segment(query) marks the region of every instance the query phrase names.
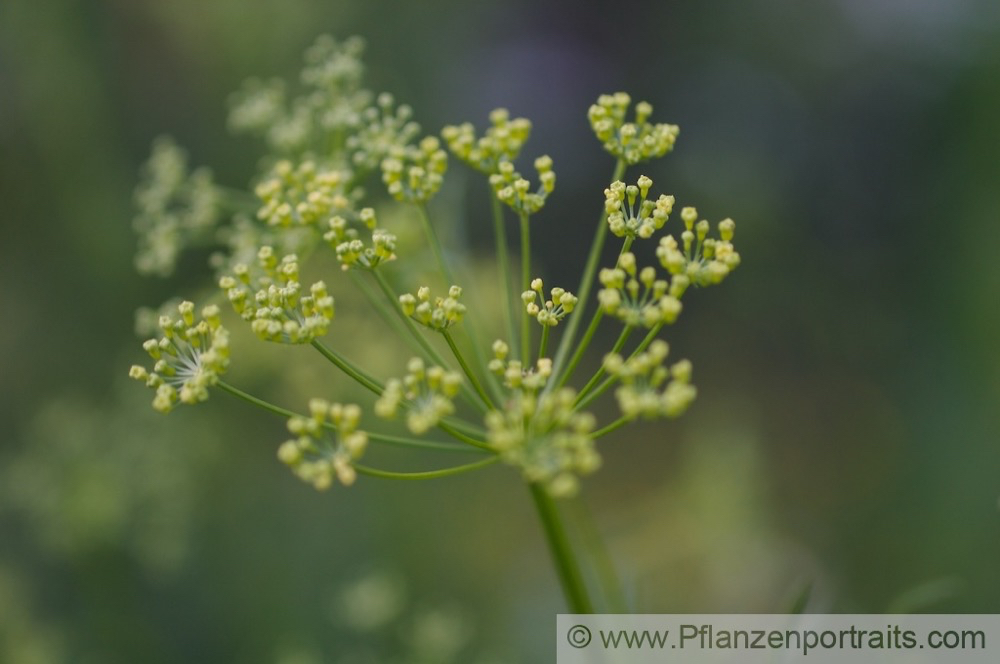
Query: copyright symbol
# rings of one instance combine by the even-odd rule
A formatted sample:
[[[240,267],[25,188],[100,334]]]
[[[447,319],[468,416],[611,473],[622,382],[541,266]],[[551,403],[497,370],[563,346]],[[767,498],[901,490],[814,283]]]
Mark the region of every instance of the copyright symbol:
[[[585,648],[591,642],[592,636],[591,632],[586,626],[580,625],[576,625],[568,630],[567,635],[567,639],[570,645],[575,648]]]

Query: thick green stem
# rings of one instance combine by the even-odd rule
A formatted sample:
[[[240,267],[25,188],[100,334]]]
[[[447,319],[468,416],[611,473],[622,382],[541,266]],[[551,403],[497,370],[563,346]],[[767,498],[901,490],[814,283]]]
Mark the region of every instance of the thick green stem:
[[[491,186],[490,193],[492,207],[497,260],[500,272],[501,288],[501,294],[504,305],[501,309],[508,337],[507,342],[514,345],[517,341],[517,336],[514,322],[516,309],[516,303],[521,301],[512,297],[511,286],[510,262],[507,245],[507,240],[504,223],[502,204],[493,192]]]
[[[389,479],[416,480],[424,480],[442,478],[477,470],[491,465],[499,460],[499,456],[493,456],[485,459],[467,464],[436,470],[428,471],[406,472],[388,471],[358,464],[351,464],[359,474]]]
[[[520,217],[521,261],[521,277],[522,293],[530,290],[531,272],[531,256],[529,215],[521,212]],[[522,305],[521,322],[521,360],[523,368],[530,364],[530,328],[531,318]]]
[[[575,292],[579,300],[581,311],[581,317],[572,317],[563,335],[556,353],[553,372],[556,377],[560,376],[563,364],[575,338],[576,332],[583,313],[587,305],[607,231],[607,213],[603,212],[599,220],[597,228],[579,286]],[[612,176],[612,182],[620,180],[624,174],[626,166],[625,160],[619,159]]]
[[[569,608],[575,613],[582,614],[594,613],[594,608],[585,585],[580,563],[577,559],[562,522],[556,503],[543,485],[530,482],[529,487],[552,555]]]
[[[443,330],[442,333],[452,352],[458,362],[485,406],[489,409],[495,408],[476,376],[468,365],[448,330]]]

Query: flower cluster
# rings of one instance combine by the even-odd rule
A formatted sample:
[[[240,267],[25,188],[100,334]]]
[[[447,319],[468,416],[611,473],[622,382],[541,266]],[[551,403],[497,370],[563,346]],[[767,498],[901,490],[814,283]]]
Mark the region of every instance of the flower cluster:
[[[661,195],[655,202],[647,199],[648,192],[652,184],[652,180],[645,176],[640,176],[636,185],[626,185],[621,181],[614,182],[605,191],[605,209],[610,230],[615,236],[648,239],[656,231],[662,228],[672,211],[675,200],[673,196]],[[637,197],[640,202],[636,209]]]
[[[355,217],[371,232],[371,245],[367,246],[360,237],[358,230],[352,227],[344,216],[335,216],[329,220],[329,229],[322,237],[334,250],[343,270],[359,267],[373,269],[386,262],[396,259],[395,251],[397,239],[395,235],[383,229],[377,228],[377,220],[375,212],[372,208],[363,208]]]
[[[302,156],[310,154],[315,147],[336,145],[339,138],[356,130],[362,123],[364,113],[371,103],[372,94],[361,87],[364,68],[360,58],[364,50],[364,41],[356,37],[339,42],[328,36],[321,36],[306,52],[301,79],[306,88],[302,95],[289,99],[285,86],[281,81],[262,82],[251,78],[232,99],[229,125],[232,130],[262,135],[270,148],[280,154]],[[343,162],[337,165],[345,166],[351,163],[349,159],[335,159],[336,155],[324,154],[325,158]]]
[[[555,496],[573,495],[578,489],[578,476],[593,473],[601,464],[591,434],[596,423],[591,413],[574,411],[575,391],[567,387],[556,391],[538,396],[532,393],[520,392],[512,399],[504,411],[490,411],[486,417],[488,441],[496,448],[504,461],[519,468],[527,481],[541,483]]]
[[[164,336],[147,340],[142,346],[155,362],[152,372],[137,364],[131,367],[130,376],[156,391],[152,407],[161,412],[169,412],[178,403],[192,404],[208,400],[208,387],[215,384],[229,366],[229,333],[221,324],[218,307],[213,305],[203,308],[200,319],[195,319],[193,302],[185,301],[178,305],[178,318],[165,315],[160,317],[159,326]]]
[[[427,368],[421,358],[414,358],[409,361],[407,374],[404,379],[390,379],[373,407],[378,417],[393,418],[402,406],[407,409],[406,425],[413,434],[422,434],[439,423],[441,419],[455,412],[453,401],[460,388],[463,378],[457,373],[435,366]]]
[[[503,161],[498,164],[496,172],[489,176],[489,180],[499,200],[509,206],[516,212],[523,215],[530,215],[536,213],[543,207],[548,196],[554,189],[556,177],[552,167],[552,159],[546,155],[535,159],[534,166],[539,176],[540,186],[532,193],[531,184],[518,173],[511,162]]]
[[[629,326],[642,326],[649,328],[662,324],[669,324],[675,321],[681,310],[680,298],[688,285],[688,278],[682,274],[674,276],[671,282],[657,278],[656,268],[649,266],[637,270],[635,254],[624,252],[619,257],[616,268],[600,270],[599,279],[604,288],[598,292],[599,303],[605,314],[613,315]]]
[[[449,290],[447,298],[437,297],[432,302],[429,288],[425,286],[418,288],[416,295],[408,293],[399,296],[399,303],[404,313],[422,325],[436,331],[443,331],[462,320],[467,309],[459,300],[462,294],[462,289],[456,285],[452,285]]]
[[[255,193],[263,203],[257,214],[258,218],[270,226],[288,227],[301,226],[320,228],[335,214],[340,214],[351,208],[352,202],[349,193],[350,174],[346,171],[320,168],[313,160],[304,161],[296,168],[288,159],[277,162],[269,176],[256,186]]]
[[[673,418],[683,413],[696,397],[696,388],[690,384],[692,366],[688,360],[679,361],[668,369],[662,365],[669,352],[668,344],[660,339],[651,343],[647,351],[623,360],[619,354],[609,354],[604,359],[604,368],[610,375],[618,377],[622,383],[615,393],[620,409],[625,417],[631,419],[641,415],[646,418],[662,416]]]
[[[169,138],[161,137],[154,142],[152,154],[143,168],[143,178],[135,193],[135,201],[138,211],[132,223],[139,236],[139,244],[135,259],[136,268],[140,273],[168,276],[174,271],[179,252],[192,241],[204,239],[208,230],[213,228],[219,215],[220,197],[210,171],[204,167],[189,172],[186,154]]]
[[[279,263],[271,247],[263,246],[258,253],[258,269],[253,271],[245,264],[235,265],[234,274],[222,277],[219,283],[236,312],[245,320],[249,321],[255,334],[263,340],[285,343],[307,343],[327,333],[334,314],[334,298],[328,294],[325,283],[320,281],[311,285],[308,296],[301,293],[298,259],[294,254],[285,256]],[[259,275],[254,279],[253,272]]]
[[[656,254],[662,266],[675,276],[685,276],[693,283],[699,286],[706,286],[720,283],[740,262],[740,256],[734,249],[732,242],[735,226],[733,219],[726,219],[718,223],[719,239],[709,238],[710,223],[706,220],[696,221],[698,214],[694,207],[684,207],[680,213],[686,229],[681,235],[683,246],[679,247],[674,236],[667,236],[661,239]]]
[[[511,119],[508,110],[499,108],[492,111],[489,116],[491,127],[487,129],[483,137],[477,139],[474,128],[471,123],[447,126],[442,130],[441,134],[451,152],[472,168],[486,174],[497,173],[501,162],[512,162],[519,154],[524,144],[530,136],[532,126],[530,121],[524,118]]]
[[[384,158],[388,156],[395,146],[410,144],[420,132],[420,126],[412,120],[412,108],[404,104],[394,108],[395,102],[392,94],[382,93],[376,98],[376,105],[365,109],[361,117],[361,123],[356,132],[346,138],[345,145],[351,154],[352,164],[357,168],[364,171],[371,171],[377,168]]]
[[[506,361],[510,349],[504,341],[496,340],[492,347],[494,357],[488,364],[488,369],[497,376],[502,378],[506,387],[512,390],[524,390],[532,392],[536,392],[544,387],[552,373],[552,360],[548,358],[539,358],[534,368],[530,367],[525,368],[519,360]]]
[[[342,485],[349,486],[355,481],[356,473],[352,463],[361,457],[367,445],[368,437],[366,433],[358,430],[362,409],[354,404],[329,403],[321,399],[312,399],[309,403],[309,416],[292,416],[287,423],[288,429],[294,437],[281,444],[277,453],[278,458],[292,469],[299,478],[320,490],[329,489],[335,477]]]
[[[631,102],[630,96],[622,91],[611,95],[601,95],[596,103],[589,108],[588,117],[592,129],[607,152],[631,165],[654,158],[661,157],[672,149],[680,129],[675,125],[658,123],[654,124],[647,121],[653,109],[649,103],[643,101],[635,105],[635,122],[625,122],[626,114]]]
[[[542,326],[554,327],[564,318],[573,311],[578,301],[577,297],[571,293],[559,287],[552,288],[550,292],[551,299],[545,300],[543,292],[543,282],[539,277],[530,282],[531,289],[523,292],[521,297],[526,309],[526,313],[537,321]],[[541,306],[536,303],[536,298],[540,300]]]
[[[443,176],[447,168],[447,154],[440,146],[440,142],[436,137],[428,136],[421,140],[418,146],[394,146],[389,152],[389,156],[381,162],[382,176],[389,192],[397,201],[414,203],[425,203],[437,192],[443,181]]]

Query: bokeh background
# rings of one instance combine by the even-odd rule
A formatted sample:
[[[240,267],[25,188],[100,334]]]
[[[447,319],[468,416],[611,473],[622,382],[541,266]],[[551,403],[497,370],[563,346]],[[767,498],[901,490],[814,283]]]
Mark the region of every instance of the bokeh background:
[[[696,294],[668,335],[675,353],[693,359],[700,398],[684,418],[604,439],[605,469],[586,482],[584,501],[567,506],[602,534],[625,583],[628,607],[641,612],[781,612],[803,597],[813,611],[1000,612],[1000,259],[1000,5],[990,0],[849,0],[640,3],[254,0],[5,0],[0,6],[0,419],[0,662],[546,662],[552,659],[554,616],[563,604],[526,491],[507,468],[430,483],[365,482],[317,496],[273,458],[284,425],[223,396],[163,418],[147,407],[150,394],[124,376],[142,355],[133,332],[134,310],[204,286],[201,256],[171,282],[137,277],[132,267],[131,192],[154,136],[170,133],[225,184],[247,186],[260,146],[225,132],[227,97],[248,76],[294,76],[304,49],[321,33],[365,36],[370,86],[412,104],[426,132],[467,119],[482,127],[489,109],[502,105],[535,122],[527,155],[552,154],[560,185],[537,225],[537,255],[553,279],[575,284],[612,165],[589,132],[584,111],[599,93],[623,90],[655,104],[655,117],[683,128],[674,154],[640,171],[712,220],[733,216],[743,265],[722,287]],[[471,252],[487,252],[489,229],[483,185],[459,175],[438,209],[459,222]],[[281,358],[244,362],[244,382],[289,404],[328,377],[297,357],[291,377],[276,371]]]

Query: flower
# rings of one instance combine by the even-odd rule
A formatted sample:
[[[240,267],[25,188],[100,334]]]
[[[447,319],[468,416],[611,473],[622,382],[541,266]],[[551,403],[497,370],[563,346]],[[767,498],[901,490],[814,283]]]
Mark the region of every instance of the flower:
[[[132,365],[129,375],[134,379],[142,381],[157,392],[152,404],[156,410],[167,413],[178,403],[194,404],[208,399],[208,387],[217,383],[219,376],[227,371],[229,360],[229,333],[221,324],[218,307],[213,304],[202,309],[200,319],[195,319],[193,302],[184,301],[177,307],[179,318],[163,315],[158,322],[164,336],[147,340],[142,346],[155,362],[152,372],[139,365]]]

